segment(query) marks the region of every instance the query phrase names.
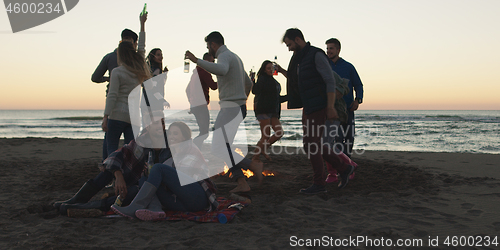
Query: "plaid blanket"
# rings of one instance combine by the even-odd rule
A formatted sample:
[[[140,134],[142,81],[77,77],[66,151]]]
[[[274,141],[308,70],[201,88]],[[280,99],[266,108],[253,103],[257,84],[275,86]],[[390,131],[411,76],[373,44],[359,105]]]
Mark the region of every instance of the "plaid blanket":
[[[201,222],[219,222],[217,216],[220,214],[224,214],[226,217],[228,222],[232,220],[240,210],[236,208],[227,208],[230,206],[237,203],[240,203],[245,206],[249,205],[246,203],[236,201],[227,199],[222,197],[218,197],[217,200],[219,204],[218,208],[209,212],[206,211],[192,212],[165,211],[165,220],[189,220]]]

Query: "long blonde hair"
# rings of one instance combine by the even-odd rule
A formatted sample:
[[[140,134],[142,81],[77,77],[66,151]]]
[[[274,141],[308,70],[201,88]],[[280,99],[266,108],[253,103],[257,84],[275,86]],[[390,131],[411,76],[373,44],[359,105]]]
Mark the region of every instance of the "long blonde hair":
[[[136,50],[132,43],[124,41],[119,44],[117,52],[118,60],[119,65],[126,67],[130,71],[135,74],[140,83],[152,77],[151,76],[150,71],[144,59]]]

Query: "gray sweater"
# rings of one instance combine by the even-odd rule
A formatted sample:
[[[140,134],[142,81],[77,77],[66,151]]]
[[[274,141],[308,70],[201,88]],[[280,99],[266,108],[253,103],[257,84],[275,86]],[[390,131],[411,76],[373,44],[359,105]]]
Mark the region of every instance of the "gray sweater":
[[[108,95],[106,99],[106,104],[105,108],[104,115],[108,115],[108,119],[118,120],[129,123],[131,122],[130,119],[128,103],[128,96],[132,90],[140,84],[139,80],[136,77],[136,75],[128,70],[123,66],[119,66],[113,70],[113,74],[111,76],[109,87],[109,91]]]
[[[216,52],[217,63],[213,63],[199,59],[198,58],[197,65],[209,72],[217,76],[220,103],[221,108],[232,107],[231,102],[235,103],[241,106],[245,104],[252,87],[252,82],[246,73],[241,59],[224,45],[222,45]]]
[[[128,96],[133,89],[137,86],[141,84],[134,73],[133,73],[128,70],[123,66],[119,66],[114,68],[112,72],[109,84],[109,90],[108,94],[106,98],[106,107],[105,105],[104,115],[108,115],[108,119],[123,121],[131,124],[128,103]],[[145,32],[140,32],[139,36],[138,47],[138,52],[144,59],[145,53]]]

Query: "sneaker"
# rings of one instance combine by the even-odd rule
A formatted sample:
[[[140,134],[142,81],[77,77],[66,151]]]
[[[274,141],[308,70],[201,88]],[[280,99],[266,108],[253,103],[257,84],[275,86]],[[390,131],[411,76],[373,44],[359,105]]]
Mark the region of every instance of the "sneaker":
[[[340,183],[338,184],[338,188],[341,189],[343,189],[347,184],[349,180],[350,175],[354,172],[355,168],[354,166],[350,165],[349,165],[347,170],[342,173],[339,174],[340,179]]]
[[[330,174],[332,173],[328,174],[328,175],[325,181],[327,183],[337,182],[338,180],[338,174]]]
[[[304,189],[302,189],[298,192],[305,194],[312,194],[325,193],[327,192],[325,188],[325,186],[318,185],[314,184],[308,188]]]

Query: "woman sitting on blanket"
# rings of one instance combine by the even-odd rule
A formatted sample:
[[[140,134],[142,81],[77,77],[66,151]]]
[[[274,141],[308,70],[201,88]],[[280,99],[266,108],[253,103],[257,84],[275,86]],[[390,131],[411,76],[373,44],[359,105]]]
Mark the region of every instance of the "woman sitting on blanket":
[[[54,207],[60,211],[63,216],[67,214],[68,209],[99,209],[103,211],[109,211],[110,207],[115,201],[118,195],[124,198],[123,205],[129,204],[137,193],[139,183],[149,155],[151,155],[154,163],[162,163],[173,157],[169,148],[161,148],[165,146],[164,128],[161,123],[155,122],[145,129],[140,136],[109,155],[100,168],[101,172],[93,179],[89,179],[72,198],[64,201],[58,201],[54,203]],[[113,180],[115,178],[114,186],[116,195],[103,199],[90,201],[94,196]]]
[[[133,201],[127,207],[111,206],[114,212],[123,216],[133,218],[138,218],[144,220],[155,220],[163,218],[165,214],[161,208],[157,205],[156,196],[165,210],[176,211],[184,211],[195,212],[205,210],[209,211],[218,207],[215,194],[216,190],[215,184],[208,178],[199,181],[199,176],[205,176],[206,165],[204,157],[199,150],[193,143],[191,139],[191,131],[185,123],[181,122],[174,122],[169,126],[168,133],[168,137],[169,145],[173,155],[173,161],[162,164],[156,164],[151,168],[148,178],[144,183]],[[198,171],[189,171],[194,169]]]

